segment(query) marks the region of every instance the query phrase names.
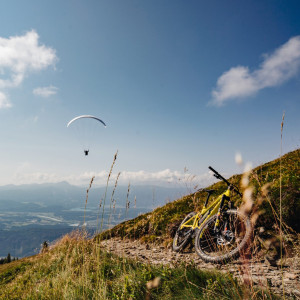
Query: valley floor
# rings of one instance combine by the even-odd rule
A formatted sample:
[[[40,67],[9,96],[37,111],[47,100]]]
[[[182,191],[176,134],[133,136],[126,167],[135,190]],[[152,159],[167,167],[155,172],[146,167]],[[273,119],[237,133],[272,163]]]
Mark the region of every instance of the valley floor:
[[[229,272],[251,287],[257,286],[268,289],[281,296],[291,296],[295,299],[300,299],[300,257],[288,258],[284,260],[282,269],[278,266],[271,266],[267,260],[255,258],[247,259],[240,259],[227,264],[213,264],[203,262],[197,255],[194,250],[187,250],[182,253],[177,253],[162,246],[142,243],[137,240],[133,240],[116,238],[112,238],[101,242],[103,248],[118,255],[136,259],[145,263],[158,264],[167,264],[171,266],[182,263],[194,263],[199,269],[212,270],[216,269],[223,272]]]

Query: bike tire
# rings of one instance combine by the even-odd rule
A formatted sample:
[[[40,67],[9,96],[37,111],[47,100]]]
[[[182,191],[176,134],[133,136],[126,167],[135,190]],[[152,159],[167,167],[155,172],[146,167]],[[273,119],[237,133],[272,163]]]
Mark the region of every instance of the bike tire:
[[[193,233],[193,230],[190,228],[186,228],[180,229],[181,225],[183,224],[189,219],[196,215],[196,212],[191,212],[186,216],[180,224],[177,230],[173,239],[173,242],[172,247],[173,251],[178,252],[183,251],[188,245],[191,241]],[[186,234],[182,239],[181,237],[185,232]]]
[[[195,241],[195,248],[196,252],[205,262],[218,263],[225,263],[239,256],[241,251],[246,248],[252,234],[252,226],[249,217],[234,209],[225,211],[221,214],[219,230],[219,234],[214,232],[214,227],[217,215],[212,216],[202,224],[196,234]],[[225,223],[227,228],[221,228],[225,226]]]

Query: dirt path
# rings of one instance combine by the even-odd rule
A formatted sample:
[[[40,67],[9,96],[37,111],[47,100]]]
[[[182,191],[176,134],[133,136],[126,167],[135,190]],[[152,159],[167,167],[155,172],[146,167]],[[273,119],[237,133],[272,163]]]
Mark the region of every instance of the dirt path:
[[[167,249],[163,246],[151,245],[141,243],[137,240],[124,240],[117,238],[113,238],[113,239],[102,241],[102,245],[105,249],[118,255],[136,259],[145,263],[158,264],[166,264],[173,266],[178,263],[184,262],[185,263],[194,262],[200,269],[213,270],[218,270],[224,272],[229,272],[246,283],[247,281],[265,288],[268,283],[274,293],[281,295],[283,295],[283,290],[282,281],[284,286],[285,295],[292,296],[296,299],[300,299],[300,271],[298,258],[288,259],[284,262],[283,272],[280,268],[272,266],[266,261],[252,259],[246,262],[245,261],[237,260],[231,263],[224,265],[219,265],[203,262],[192,249],[191,251],[186,251],[183,253],[174,253],[171,249]]]

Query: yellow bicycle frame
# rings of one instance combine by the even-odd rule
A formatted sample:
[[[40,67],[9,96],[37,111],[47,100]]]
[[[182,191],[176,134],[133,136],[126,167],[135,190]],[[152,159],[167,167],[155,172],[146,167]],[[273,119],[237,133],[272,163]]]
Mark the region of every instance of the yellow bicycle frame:
[[[214,215],[218,213],[220,213],[219,210],[222,200],[223,196],[225,196],[228,198],[230,197],[231,193],[230,187],[228,187],[228,189],[222,194],[217,197],[210,206],[206,207],[205,205],[202,209],[200,213],[199,211],[195,216],[192,217],[183,224],[181,225],[180,230],[184,228],[184,227],[189,228],[193,230],[200,227],[207,219]],[[200,223],[199,225],[199,220],[204,216],[207,215],[202,221],[201,219],[201,224]],[[218,224],[219,219],[217,219],[216,222],[216,226],[218,226],[217,222]]]

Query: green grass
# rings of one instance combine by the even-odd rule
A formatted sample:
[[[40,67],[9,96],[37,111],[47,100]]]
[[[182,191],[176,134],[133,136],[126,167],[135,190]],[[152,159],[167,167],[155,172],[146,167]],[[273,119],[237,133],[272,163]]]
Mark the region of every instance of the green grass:
[[[197,211],[203,204],[206,198],[206,193],[201,192],[186,196],[178,200],[156,209],[150,213],[142,215],[134,219],[121,223],[113,228],[100,234],[100,239],[105,239],[116,236],[136,239],[140,239],[143,241],[170,244],[172,239],[171,234],[171,229],[183,219],[185,215],[192,211]],[[255,199],[261,196],[262,192],[262,187],[269,183],[270,187],[268,195],[259,207],[260,212],[265,212],[258,220],[258,226],[263,226],[267,229],[274,229],[274,224],[278,224],[277,212],[279,216],[280,170],[280,161],[277,159],[253,169],[250,175],[250,184],[253,188],[253,198]],[[300,148],[287,154],[282,157],[282,197],[283,219],[288,226],[297,232],[300,232]],[[212,197],[214,197],[222,193],[228,187],[222,182],[215,183],[207,188],[216,190]],[[232,176],[229,181],[239,186],[243,174]],[[234,197],[236,206],[240,204],[239,197]]]
[[[153,266],[113,255],[101,250],[95,242],[86,239],[80,234],[70,236],[66,236],[49,251],[31,258],[8,264],[0,270],[0,299],[245,299],[250,295],[255,299],[272,299],[271,294],[260,291],[255,291],[238,284],[237,280],[232,278],[231,274],[224,274],[214,271],[201,271],[193,265],[179,265],[175,268],[163,266]],[[152,281],[157,282],[151,289],[147,288]]]

